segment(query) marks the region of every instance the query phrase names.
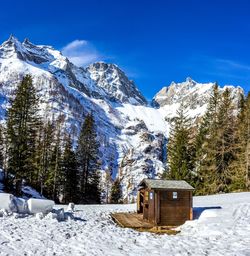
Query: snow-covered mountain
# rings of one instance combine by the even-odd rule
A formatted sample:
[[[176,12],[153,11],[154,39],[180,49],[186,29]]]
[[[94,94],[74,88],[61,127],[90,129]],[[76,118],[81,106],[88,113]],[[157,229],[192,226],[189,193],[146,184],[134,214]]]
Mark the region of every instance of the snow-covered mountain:
[[[117,65],[113,64],[109,64],[102,62],[98,62],[90,65],[87,70],[90,75],[91,79],[95,81],[98,86],[104,90],[104,95],[108,96],[108,99],[111,101],[123,103],[129,103],[135,105],[146,105],[147,103],[146,99],[143,96],[139,90],[138,90],[133,81],[129,80],[125,74]]]
[[[202,84],[196,83],[191,78],[182,83],[173,83],[169,86],[162,89],[154,98],[151,105],[147,103],[144,97],[133,82],[129,80],[125,73],[116,65],[100,62],[94,63],[86,68],[78,67],[73,64],[59,51],[49,46],[32,44],[27,38],[22,43],[12,36],[0,46],[0,120],[4,121],[9,99],[13,97],[15,88],[25,74],[31,74],[40,99],[41,116],[55,120],[62,115],[64,122],[64,127],[73,134],[78,134],[82,122],[87,113],[92,112],[96,121],[100,145],[100,154],[102,158],[102,170],[113,168],[113,177],[119,175],[123,186],[123,194],[125,199],[131,202],[136,192],[136,188],[141,179],[148,177],[155,177],[163,172],[165,156],[164,147],[169,130],[169,125],[182,101],[186,104],[189,115],[195,119],[203,114],[206,109],[206,105],[214,83]],[[236,100],[242,92],[241,87],[230,87]]]

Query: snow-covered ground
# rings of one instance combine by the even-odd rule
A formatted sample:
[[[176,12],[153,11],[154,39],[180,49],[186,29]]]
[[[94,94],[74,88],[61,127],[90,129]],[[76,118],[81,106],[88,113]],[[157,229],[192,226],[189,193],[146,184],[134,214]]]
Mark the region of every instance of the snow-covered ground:
[[[194,210],[195,220],[187,222],[180,228],[181,232],[175,236],[163,235],[157,235],[146,232],[142,233],[129,229],[124,229],[117,226],[110,217],[110,212],[121,211],[131,211],[135,210],[135,205],[77,205],[75,215],[76,219],[63,222],[46,218],[41,220],[31,216],[23,218],[15,218],[15,216],[5,217],[0,217],[0,255],[103,255],[112,255],[116,256],[123,255],[213,255],[250,255],[250,193],[235,193],[210,196],[194,197]]]

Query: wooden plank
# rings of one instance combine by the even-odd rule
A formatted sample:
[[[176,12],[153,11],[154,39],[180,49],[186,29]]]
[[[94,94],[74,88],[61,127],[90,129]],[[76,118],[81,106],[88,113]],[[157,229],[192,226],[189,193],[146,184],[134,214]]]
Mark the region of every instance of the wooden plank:
[[[150,232],[158,234],[165,234],[174,235],[180,232],[181,231],[176,231],[175,228],[177,226],[163,226],[159,227],[149,223],[144,220],[142,214],[130,213],[113,213],[111,215],[115,222],[120,226],[126,228],[132,228],[138,231],[145,232]]]
[[[131,228],[152,228],[153,226],[153,225],[144,220],[142,214],[132,213],[114,213],[110,215],[112,216],[112,217],[115,221],[118,224],[122,227]]]

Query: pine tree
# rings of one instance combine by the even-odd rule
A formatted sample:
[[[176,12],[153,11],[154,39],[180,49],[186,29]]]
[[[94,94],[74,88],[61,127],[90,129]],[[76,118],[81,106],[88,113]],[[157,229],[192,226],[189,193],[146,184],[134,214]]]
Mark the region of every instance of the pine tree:
[[[106,199],[106,203],[109,203],[110,198],[110,194],[112,185],[112,171],[111,167],[109,168],[105,171],[105,186],[104,191]]]
[[[8,173],[14,174],[15,180],[15,191],[17,195],[21,194],[22,181],[25,180],[32,185],[34,170],[35,172],[35,160],[36,140],[38,120],[38,99],[36,93],[35,87],[33,86],[32,79],[31,75],[26,75],[18,87],[16,91],[16,95],[8,111],[7,126],[8,152]]]
[[[72,202],[77,203],[77,197],[78,193],[77,191],[78,185],[78,180],[77,165],[75,153],[74,153],[70,136],[67,136],[65,140],[66,140],[66,142],[63,154],[62,165],[63,180],[62,184],[63,188],[63,202],[66,203]]]
[[[49,176],[49,172],[52,168],[51,167],[52,161],[53,147],[55,140],[55,128],[52,122],[48,121],[44,123],[46,124],[40,126],[40,130],[38,138],[37,155],[37,168],[38,172],[37,179],[37,187],[39,190],[41,195],[49,196],[48,195],[48,191],[49,189],[45,185],[48,180]]]
[[[62,184],[63,180],[62,165],[62,137],[61,139],[62,133],[62,125],[64,121],[64,116],[60,115],[56,121],[56,123],[54,120],[55,126],[54,135],[54,139],[51,143],[51,151],[50,162],[48,168],[48,174],[45,183],[46,191],[48,198],[50,198],[59,203],[62,196]]]
[[[203,118],[199,127],[197,135],[195,141],[195,150],[196,154],[195,159],[195,170],[198,179],[196,189],[196,194],[202,194],[213,193],[216,189],[216,183],[215,179],[216,173],[216,155],[217,147],[216,149],[218,126],[218,119],[220,100],[220,96],[219,89],[217,84],[214,84],[212,92],[208,104],[207,110]]]
[[[186,114],[184,111],[184,107],[182,104],[177,113],[177,115],[171,128],[167,150],[167,157],[168,167],[169,171],[167,176],[170,179],[178,180],[183,179],[192,182],[193,160],[193,150],[192,141],[190,120],[188,119]]]
[[[0,127],[0,169],[3,169],[4,159],[4,145],[3,134],[2,129],[3,131],[1,124]]]
[[[97,181],[98,179],[96,174],[94,173],[98,171],[100,165],[98,157],[98,150],[99,146],[97,142],[97,135],[95,129],[94,117],[90,114],[86,116],[86,117],[81,129],[80,135],[78,140],[78,144],[76,152],[78,166],[79,170],[80,178],[80,189],[81,199],[84,203],[90,195],[90,191],[89,186],[90,188],[91,179]],[[100,200],[96,197],[97,201]]]
[[[217,134],[217,140],[215,144],[216,146],[216,174],[215,178],[216,182],[216,192],[229,192],[229,187],[232,181],[231,178],[230,167],[232,163],[235,159],[236,150],[235,137],[235,119],[233,113],[233,104],[230,91],[227,87],[223,94],[222,93],[222,98],[218,113]]]
[[[111,191],[110,202],[115,204],[116,203],[121,203],[122,199],[122,194],[120,182],[119,178],[117,178],[114,182],[112,186]]]
[[[94,170],[96,171],[91,172],[89,176],[87,185],[86,190],[86,196],[87,202],[91,203],[95,203],[100,204],[101,202],[101,198],[100,181],[100,174],[99,170]]]
[[[243,190],[250,190],[250,94],[249,92],[245,100],[243,94],[240,101],[239,108],[239,113],[237,117],[236,128],[236,160],[232,163],[231,168],[232,180],[231,189],[232,191]]]

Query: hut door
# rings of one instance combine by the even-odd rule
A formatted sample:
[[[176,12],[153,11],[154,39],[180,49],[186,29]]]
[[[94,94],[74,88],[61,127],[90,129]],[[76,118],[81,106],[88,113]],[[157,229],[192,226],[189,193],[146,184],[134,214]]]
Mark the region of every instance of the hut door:
[[[163,191],[162,193],[161,191],[160,210],[160,219],[161,225],[180,225],[190,218],[189,193],[190,192],[182,191],[184,192],[178,191]]]

